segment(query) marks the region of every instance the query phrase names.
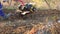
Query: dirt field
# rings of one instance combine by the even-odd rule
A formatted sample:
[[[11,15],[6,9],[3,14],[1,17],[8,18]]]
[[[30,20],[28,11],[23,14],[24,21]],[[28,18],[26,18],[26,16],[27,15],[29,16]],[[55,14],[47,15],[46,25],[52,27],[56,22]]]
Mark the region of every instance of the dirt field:
[[[47,19],[47,17],[50,18],[51,16],[57,16],[57,17],[60,17],[60,11],[57,10],[40,10],[40,11],[36,11],[36,12],[30,15],[28,15],[28,17],[26,17],[24,19],[19,19],[17,20],[15,19],[13,21],[7,20],[7,21],[6,20],[0,21],[0,34],[40,34],[40,33],[39,33],[40,31],[39,30],[42,30],[41,34],[45,34],[43,33],[43,30],[46,34],[60,34],[60,31],[59,32],[60,28],[59,27],[60,27],[60,23],[58,23],[56,21],[53,20],[53,21],[51,21],[52,23],[48,23],[49,20]],[[50,24],[51,25],[49,29],[49,26],[48,25]],[[52,26],[51,24],[53,24]],[[35,32],[35,30],[37,31]],[[6,11],[6,10],[3,10]],[[58,18],[55,18],[58,19]],[[32,31],[32,30],[34,30]],[[47,26],[46,26],[47,25]],[[39,28],[39,29],[38,29]],[[47,30],[47,31],[46,30]],[[32,32],[31,32],[32,31]],[[34,32],[33,31],[34,31]],[[46,32],[45,31],[46,31]],[[38,32],[38,33],[37,33]]]

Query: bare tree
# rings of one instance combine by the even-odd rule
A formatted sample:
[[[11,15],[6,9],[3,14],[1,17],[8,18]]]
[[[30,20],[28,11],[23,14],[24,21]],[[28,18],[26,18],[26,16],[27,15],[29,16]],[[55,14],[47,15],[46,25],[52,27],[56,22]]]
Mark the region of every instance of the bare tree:
[[[44,0],[47,4],[49,7],[50,10],[51,8],[51,7],[47,0]]]

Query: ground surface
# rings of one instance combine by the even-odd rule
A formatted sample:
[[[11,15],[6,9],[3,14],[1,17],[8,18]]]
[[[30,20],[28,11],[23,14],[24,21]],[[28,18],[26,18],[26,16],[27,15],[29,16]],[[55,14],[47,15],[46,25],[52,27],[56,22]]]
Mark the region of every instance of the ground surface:
[[[49,17],[52,16],[60,16],[60,11],[56,10],[41,10],[40,12],[38,11],[34,13],[31,15],[30,15],[24,19],[20,19],[16,20],[16,19],[12,21],[7,20],[6,22],[6,20],[0,21],[0,34],[26,34],[25,31],[26,33],[29,29],[29,32],[34,26],[35,25],[39,24],[40,23],[46,24],[46,19],[49,15]],[[59,26],[60,28],[60,25]],[[60,32],[58,33],[59,34]]]

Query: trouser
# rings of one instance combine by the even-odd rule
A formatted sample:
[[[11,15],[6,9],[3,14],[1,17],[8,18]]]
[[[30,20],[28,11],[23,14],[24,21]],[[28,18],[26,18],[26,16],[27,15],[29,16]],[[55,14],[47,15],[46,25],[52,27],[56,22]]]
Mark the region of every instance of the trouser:
[[[4,12],[1,10],[0,11],[0,16],[4,18],[5,16]]]
[[[5,19],[9,17],[11,14],[6,14],[2,11],[4,10],[0,10],[0,16]]]

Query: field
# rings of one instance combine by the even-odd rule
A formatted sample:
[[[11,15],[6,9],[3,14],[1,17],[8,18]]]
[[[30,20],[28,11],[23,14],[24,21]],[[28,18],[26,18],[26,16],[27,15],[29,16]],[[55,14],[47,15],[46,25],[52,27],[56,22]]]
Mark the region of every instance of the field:
[[[56,10],[39,10],[37,11],[36,12],[31,14],[27,16],[23,19],[22,18],[20,19],[13,19],[12,21],[10,20],[6,20],[0,21],[0,34],[60,34],[60,30],[59,26],[60,28],[60,23],[56,21],[59,19],[60,19],[59,16],[60,18],[60,11]],[[4,10],[7,14],[8,12],[5,11],[8,11],[8,10]],[[15,11],[13,10],[11,10],[11,11],[9,10],[9,12]]]

